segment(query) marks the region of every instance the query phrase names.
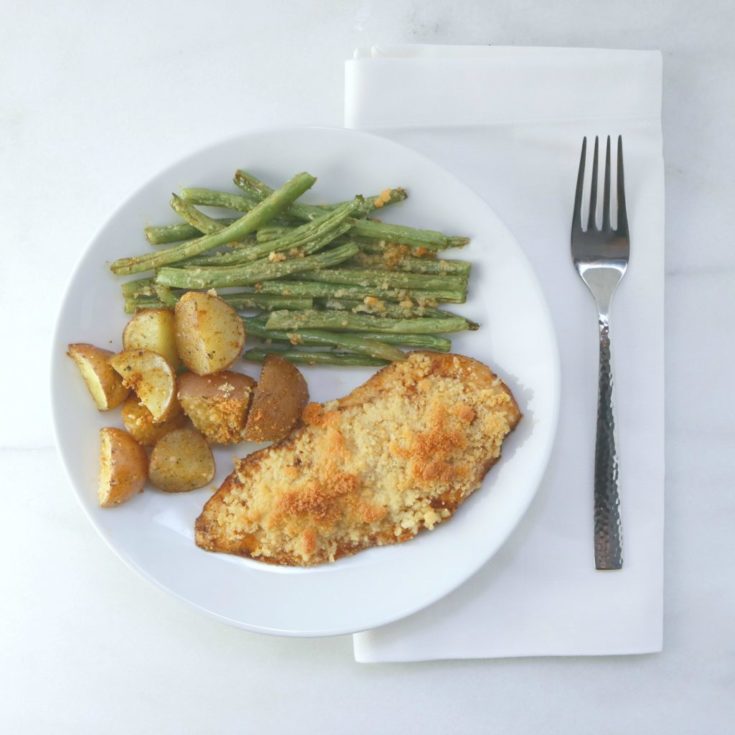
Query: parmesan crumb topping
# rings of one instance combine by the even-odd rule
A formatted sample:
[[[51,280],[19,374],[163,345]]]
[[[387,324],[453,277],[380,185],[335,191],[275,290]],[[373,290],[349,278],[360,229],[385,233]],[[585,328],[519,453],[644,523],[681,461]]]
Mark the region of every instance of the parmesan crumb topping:
[[[273,563],[303,565],[323,563],[371,546],[401,542],[448,519],[458,507],[480,484],[489,467],[499,458],[504,439],[522,417],[510,391],[487,367],[464,356],[414,352],[404,361],[393,363],[343,399],[323,404],[309,404],[303,414],[304,426],[282,443],[236,463],[236,471],[208,504],[197,522],[197,543],[205,548],[246,555]]]

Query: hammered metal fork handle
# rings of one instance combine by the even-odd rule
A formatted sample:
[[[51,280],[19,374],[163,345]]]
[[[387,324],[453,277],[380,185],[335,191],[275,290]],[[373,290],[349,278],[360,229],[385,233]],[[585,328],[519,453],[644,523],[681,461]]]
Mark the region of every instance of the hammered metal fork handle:
[[[597,570],[613,570],[622,568],[621,520],[619,510],[618,479],[618,468],[614,434],[613,397],[613,380],[611,362],[611,348],[608,316],[602,312],[599,317],[599,373],[597,423],[595,458],[594,501],[594,540],[595,562]]]

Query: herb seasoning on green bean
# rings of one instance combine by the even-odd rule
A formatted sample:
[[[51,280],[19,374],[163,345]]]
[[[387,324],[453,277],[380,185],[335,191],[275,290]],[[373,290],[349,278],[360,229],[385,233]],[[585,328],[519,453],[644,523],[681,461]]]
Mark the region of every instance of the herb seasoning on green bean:
[[[149,308],[173,309],[187,291],[221,289],[220,297],[242,315],[249,342],[243,359],[261,362],[270,354],[277,354],[287,360],[308,365],[379,366],[404,358],[404,350],[419,349],[449,352],[451,333],[479,328],[473,321],[441,309],[443,303],[463,304],[467,297],[471,266],[466,260],[438,258],[439,251],[466,246],[470,238],[401,224],[385,223],[375,218],[385,208],[393,208],[409,195],[402,187],[386,188],[380,193],[333,203],[305,203],[299,198],[317,182],[314,176],[302,172],[275,190],[247,170],[239,169],[234,173],[235,192],[190,186],[171,196],[170,206],[181,222],[144,227],[144,235],[155,251],[114,261],[109,268],[118,275],[138,275],[121,286],[126,313]]]

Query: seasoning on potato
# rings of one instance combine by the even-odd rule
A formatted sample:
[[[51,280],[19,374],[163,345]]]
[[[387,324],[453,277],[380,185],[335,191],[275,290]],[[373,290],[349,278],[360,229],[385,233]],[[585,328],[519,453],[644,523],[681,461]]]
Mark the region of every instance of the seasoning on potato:
[[[176,344],[182,360],[191,371],[199,375],[207,375],[227,368],[241,355],[245,342],[245,328],[242,320],[235,310],[223,300],[212,293],[194,292],[187,292],[178,301],[175,308]]]
[[[130,434],[120,429],[111,427],[100,429],[100,470],[98,488],[98,500],[101,507],[109,507],[121,504],[143,490],[148,472],[148,459],[145,451]]]
[[[215,463],[210,447],[202,434],[193,428],[183,428],[172,431],[161,438],[154,447],[150,458],[149,469],[149,478],[152,485],[167,492],[184,492],[199,488],[212,481],[215,475]]]
[[[185,373],[178,378],[178,399],[184,411],[194,425],[210,443],[225,444],[235,444],[244,440],[244,431],[253,392],[256,385],[255,380],[246,375],[229,371],[223,371],[202,377],[194,373]]]
[[[106,411],[114,408],[121,404],[127,397],[130,390],[123,385],[122,379],[109,364],[108,360],[114,353],[86,343],[69,344],[67,353],[75,362],[94,401],[97,408],[101,411]]]
[[[142,404],[151,412],[154,422],[162,422],[181,410],[176,397],[176,374],[169,362],[162,355],[149,350],[137,349],[124,351],[110,358],[109,362],[112,367],[122,378],[123,384],[134,391]]]
[[[259,381],[255,389],[250,410],[244,432],[245,438],[250,441],[276,441],[285,437],[300,420],[301,414],[308,401],[309,396],[307,384],[302,374],[293,364],[278,356],[272,354],[267,356],[263,364]]]
[[[128,432],[143,446],[151,447],[166,434],[175,429],[181,428],[187,424],[187,417],[182,413],[176,413],[169,418],[158,422],[154,422],[152,414],[139,400],[134,394],[123,403],[121,410],[123,424]]]
[[[181,363],[176,344],[175,327],[175,320],[173,312],[167,309],[156,308],[154,309],[144,309],[137,312],[127,324],[123,333],[123,346],[125,350],[138,349],[147,349],[162,355],[175,369]]]

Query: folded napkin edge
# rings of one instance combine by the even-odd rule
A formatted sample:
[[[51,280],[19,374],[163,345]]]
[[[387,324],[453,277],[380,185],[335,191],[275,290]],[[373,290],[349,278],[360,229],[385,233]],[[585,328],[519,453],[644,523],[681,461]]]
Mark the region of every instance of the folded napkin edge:
[[[352,60],[390,59],[394,61],[424,59],[455,60],[478,60],[484,58],[489,59],[493,56],[501,54],[508,56],[538,54],[565,56],[572,56],[580,53],[606,55],[652,55],[662,61],[662,49],[640,49],[552,46],[519,46],[470,44],[466,45],[443,44],[412,44],[383,46],[378,44],[367,47],[355,47]]]
[[[548,53],[534,49],[513,49],[511,54],[499,53],[478,59],[406,58],[372,58],[345,60],[345,126],[367,129],[445,127],[597,120],[649,120],[660,123],[662,104],[662,57],[660,52],[574,51],[569,54]]]
[[[560,652],[504,652],[489,654],[472,655],[452,654],[447,655],[435,654],[424,656],[409,656],[398,654],[390,655],[380,651],[371,656],[358,649],[359,634],[353,637],[353,654],[355,662],[361,664],[416,664],[434,661],[505,660],[520,659],[543,659],[596,658],[603,657],[607,658],[639,656],[652,656],[662,653],[664,649],[663,642],[649,647],[633,647],[629,649],[613,646],[608,648],[604,647],[582,651]]]

